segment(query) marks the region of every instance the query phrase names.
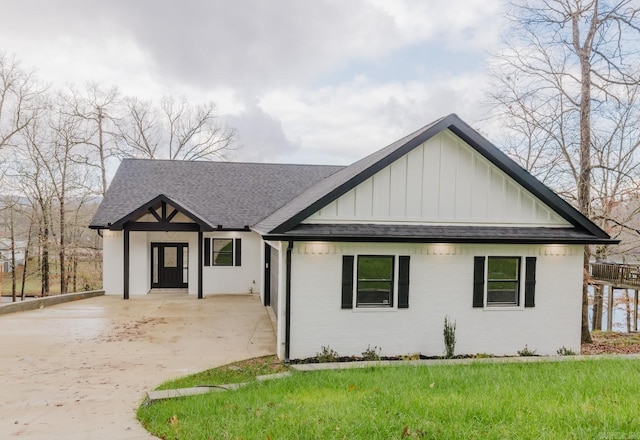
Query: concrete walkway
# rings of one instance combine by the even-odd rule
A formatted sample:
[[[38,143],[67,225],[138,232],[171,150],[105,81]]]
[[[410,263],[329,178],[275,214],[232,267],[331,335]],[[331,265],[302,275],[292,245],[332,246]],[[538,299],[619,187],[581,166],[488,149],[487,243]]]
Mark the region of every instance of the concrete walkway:
[[[255,295],[233,295],[213,296],[200,300],[184,295],[155,294],[138,297],[126,301],[114,296],[103,296],[32,311],[0,316],[0,437],[34,439],[97,439],[110,438],[122,440],[154,438],[143,429],[135,418],[135,410],[146,392],[165,380],[246,358],[272,354],[275,348],[275,338],[271,320]]]

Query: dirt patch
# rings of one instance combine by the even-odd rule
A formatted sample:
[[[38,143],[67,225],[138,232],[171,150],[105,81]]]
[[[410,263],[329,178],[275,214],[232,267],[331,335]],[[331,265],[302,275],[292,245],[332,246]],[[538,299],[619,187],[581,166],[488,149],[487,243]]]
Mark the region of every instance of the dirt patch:
[[[288,371],[288,367],[276,357],[271,355],[269,356],[259,357],[236,362],[219,367],[217,368],[221,371],[233,371],[242,370],[258,372],[259,375],[280,373],[283,372]]]
[[[592,332],[592,338],[593,342],[590,344],[582,344],[581,354],[589,355],[612,354],[640,354],[640,333],[627,333],[605,332]]]
[[[150,339],[149,332],[150,328],[154,327],[160,324],[167,324],[167,319],[160,317],[144,317],[144,318],[120,325],[116,325],[111,331],[101,334],[98,338],[98,342],[109,342],[130,341],[143,339],[148,340]]]

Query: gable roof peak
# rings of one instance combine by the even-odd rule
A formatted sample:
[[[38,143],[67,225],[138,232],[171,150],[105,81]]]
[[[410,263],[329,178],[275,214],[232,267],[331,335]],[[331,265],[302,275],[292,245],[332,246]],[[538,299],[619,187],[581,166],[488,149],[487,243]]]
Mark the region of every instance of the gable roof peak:
[[[520,166],[454,113],[442,117],[322,180],[305,191],[256,225],[254,229],[263,235],[274,235],[283,234],[297,226],[304,220],[398,159],[445,130],[449,130],[519,184],[539,199],[572,225],[598,238],[609,239],[608,234]]]

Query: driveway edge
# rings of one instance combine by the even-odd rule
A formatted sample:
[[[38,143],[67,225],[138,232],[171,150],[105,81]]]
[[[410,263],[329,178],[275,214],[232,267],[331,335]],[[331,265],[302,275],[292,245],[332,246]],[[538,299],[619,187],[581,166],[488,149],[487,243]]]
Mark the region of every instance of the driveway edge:
[[[93,291],[89,291],[56,295],[52,296],[35,299],[0,305],[0,315],[24,311],[39,309],[50,306],[77,300],[105,295],[105,290],[95,290]]]

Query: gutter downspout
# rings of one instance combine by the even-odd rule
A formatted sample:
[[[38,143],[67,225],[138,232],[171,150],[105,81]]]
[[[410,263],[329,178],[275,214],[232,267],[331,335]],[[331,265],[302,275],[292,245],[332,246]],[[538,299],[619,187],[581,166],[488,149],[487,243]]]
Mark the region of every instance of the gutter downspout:
[[[289,241],[286,251],[286,258],[285,295],[285,357],[284,361],[286,365],[290,363],[290,341],[291,333],[290,329],[291,323],[291,268],[291,258],[293,246],[293,241]]]

